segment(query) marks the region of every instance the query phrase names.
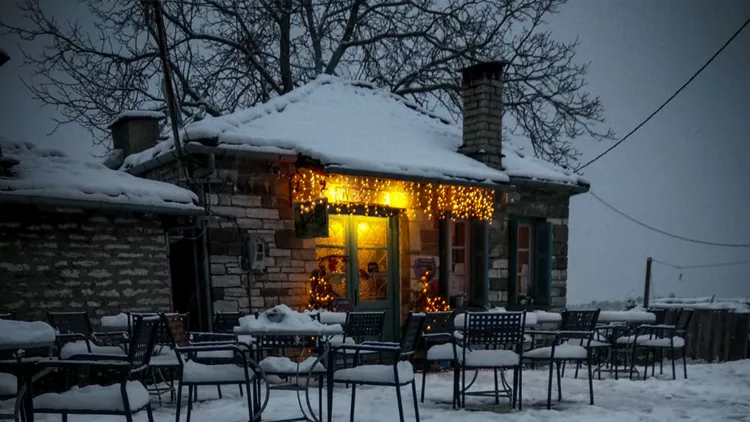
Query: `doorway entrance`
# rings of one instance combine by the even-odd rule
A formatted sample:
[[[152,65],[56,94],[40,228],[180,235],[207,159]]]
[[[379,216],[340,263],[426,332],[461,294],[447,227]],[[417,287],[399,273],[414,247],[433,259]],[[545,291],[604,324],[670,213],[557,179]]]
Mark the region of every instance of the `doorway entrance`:
[[[398,249],[398,221],[396,217],[373,217],[335,214],[329,216],[329,237],[316,239],[316,256],[318,260],[328,257],[329,283],[337,297],[351,297],[355,311],[384,311],[386,315],[384,331],[384,340],[395,341],[399,330],[399,301],[400,295]]]

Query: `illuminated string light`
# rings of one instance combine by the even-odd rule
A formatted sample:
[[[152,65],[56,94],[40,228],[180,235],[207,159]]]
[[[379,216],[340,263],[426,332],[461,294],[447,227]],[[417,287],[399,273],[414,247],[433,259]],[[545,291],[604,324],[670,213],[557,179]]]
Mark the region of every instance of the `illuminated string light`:
[[[291,176],[292,201],[302,203],[301,209],[302,213],[312,212],[315,203],[321,203],[323,198],[328,199],[328,207],[339,213],[353,214],[359,210],[363,210],[365,215],[390,216],[404,209],[408,216],[415,218],[420,212],[430,221],[436,213],[442,219],[448,214],[452,220],[476,219],[486,221],[492,220],[494,208],[494,191],[477,187],[455,186],[447,184],[410,182],[366,177],[327,174],[304,167]]]

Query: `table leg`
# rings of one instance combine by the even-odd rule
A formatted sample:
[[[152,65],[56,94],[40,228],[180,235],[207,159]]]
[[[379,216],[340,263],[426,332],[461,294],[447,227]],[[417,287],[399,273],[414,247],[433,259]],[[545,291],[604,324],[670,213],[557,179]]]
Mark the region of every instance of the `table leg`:
[[[33,382],[33,374],[26,374],[23,378],[23,382],[20,377],[18,382],[22,382],[25,384],[25,393],[23,399],[23,404],[22,409],[24,416],[25,422],[34,422],[33,394],[32,388]],[[21,391],[22,385],[18,385],[19,391]]]

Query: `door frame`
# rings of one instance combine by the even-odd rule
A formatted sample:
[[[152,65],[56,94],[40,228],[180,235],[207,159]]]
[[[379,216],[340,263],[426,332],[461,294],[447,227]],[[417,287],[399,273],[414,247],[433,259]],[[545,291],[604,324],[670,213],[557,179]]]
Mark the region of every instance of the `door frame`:
[[[384,301],[387,308],[386,312],[392,312],[391,318],[386,317],[386,324],[391,321],[390,326],[385,326],[383,332],[384,341],[397,341],[399,336],[401,323],[401,292],[399,234],[398,213],[389,217],[381,216],[370,216],[358,214],[349,214],[341,213],[331,215],[343,216],[346,220],[346,227],[344,251],[348,259],[347,265],[348,281],[346,287],[346,295],[352,298],[355,312],[360,305],[359,298],[355,293],[359,287],[358,254],[358,245],[356,239],[356,226],[358,218],[367,217],[387,219],[387,225],[386,254],[388,262],[387,276],[388,280],[388,299]],[[360,308],[361,311],[367,311]]]

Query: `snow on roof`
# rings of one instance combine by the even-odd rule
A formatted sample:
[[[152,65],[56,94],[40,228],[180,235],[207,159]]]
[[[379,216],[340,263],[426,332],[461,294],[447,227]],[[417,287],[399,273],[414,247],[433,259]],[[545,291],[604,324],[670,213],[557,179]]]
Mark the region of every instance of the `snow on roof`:
[[[11,168],[11,175],[7,177],[0,177],[0,202],[18,200],[24,197],[36,200],[40,199],[81,202],[96,205],[107,204],[136,206],[145,210],[186,213],[197,213],[202,209],[197,205],[198,199],[194,193],[171,184],[139,178],[129,174],[109,169],[101,164],[78,161],[57,150],[42,148],[31,143],[11,141],[0,137],[0,146],[4,156],[16,159],[20,163]]]
[[[164,113],[158,111],[146,110],[128,110],[120,113],[111,121],[107,127],[110,128],[116,123],[121,120],[141,118],[163,119],[166,117]]]
[[[590,185],[589,181],[571,171],[543,160],[528,155],[518,148],[510,141],[504,140],[502,144],[502,165],[505,173],[511,177],[576,185]]]
[[[291,92],[272,99],[268,102],[224,116],[209,118],[189,124],[181,134],[183,142],[194,140],[216,140],[218,148],[293,155],[302,154],[319,160],[329,167],[334,168],[445,179],[459,179],[505,183],[509,181],[509,176],[566,184],[580,184],[582,179],[570,172],[546,162],[525,156],[509,142],[503,143],[505,172],[498,171],[457,152],[462,143],[462,127],[446,119],[421,108],[415,103],[365,82],[348,80],[325,75]],[[171,139],[138,154],[127,157],[121,169],[126,170],[171,151],[174,147]]]

